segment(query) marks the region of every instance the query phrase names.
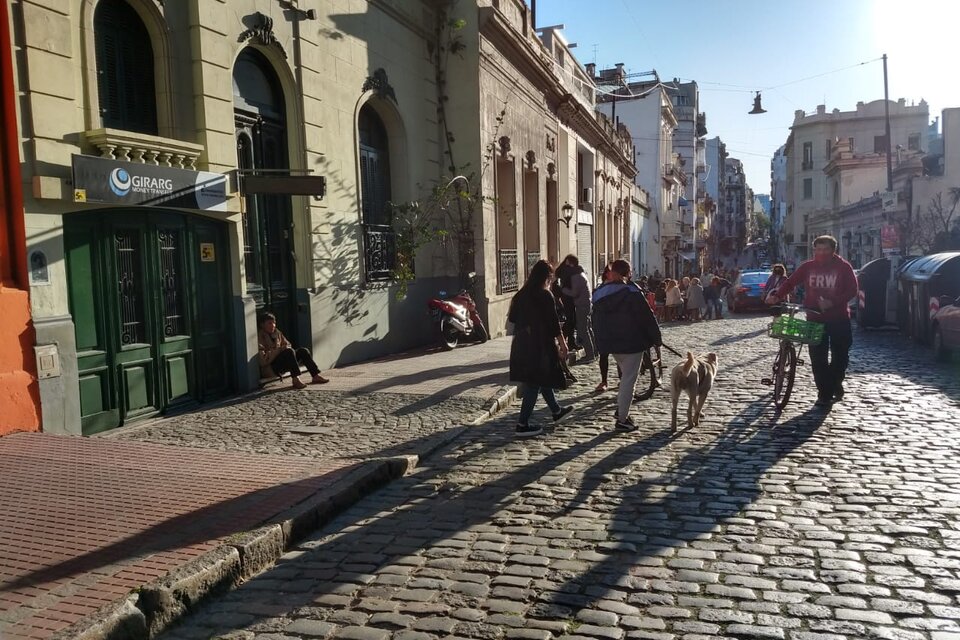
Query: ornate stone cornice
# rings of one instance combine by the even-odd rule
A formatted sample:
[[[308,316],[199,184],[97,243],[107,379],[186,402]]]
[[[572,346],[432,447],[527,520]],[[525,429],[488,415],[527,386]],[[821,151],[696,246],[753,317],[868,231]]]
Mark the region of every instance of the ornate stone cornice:
[[[364,92],[371,90],[382,99],[390,99],[397,104],[397,98],[394,90],[388,80],[386,72],[383,68],[378,68],[365,81],[360,91]]]
[[[249,41],[265,46],[277,48],[286,59],[287,55],[282,45],[276,37],[273,31],[273,19],[258,11],[250,16],[251,26],[240,34],[237,41],[241,43]]]

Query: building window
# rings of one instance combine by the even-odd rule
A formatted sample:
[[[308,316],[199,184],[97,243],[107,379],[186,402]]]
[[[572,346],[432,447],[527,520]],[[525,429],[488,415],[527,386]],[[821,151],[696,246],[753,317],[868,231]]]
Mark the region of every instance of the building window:
[[[813,196],[813,182],[812,178],[805,178],[803,181],[803,199],[811,199]]]
[[[831,159],[832,147],[832,139],[825,139],[825,157],[828,163]]]
[[[364,232],[364,242],[367,280],[386,280],[392,278],[392,272],[396,265],[396,246],[389,208],[391,193],[388,138],[385,126],[373,107],[365,104],[360,110],[358,121],[362,219]]]
[[[874,153],[885,153],[887,148],[886,140],[886,136],[884,135],[882,136],[874,136]]]
[[[812,156],[812,142],[804,142],[803,145],[803,160],[802,169],[805,170],[811,169],[813,165]]]
[[[855,152],[855,140],[852,136],[848,138],[848,142],[849,148],[851,153]]]
[[[908,141],[908,150],[915,151],[920,151],[920,133],[909,134]]]
[[[124,0],[99,0],[94,15],[94,33],[96,57],[98,91],[101,122],[104,127],[157,135],[157,125],[153,54],[149,33],[136,11]]]

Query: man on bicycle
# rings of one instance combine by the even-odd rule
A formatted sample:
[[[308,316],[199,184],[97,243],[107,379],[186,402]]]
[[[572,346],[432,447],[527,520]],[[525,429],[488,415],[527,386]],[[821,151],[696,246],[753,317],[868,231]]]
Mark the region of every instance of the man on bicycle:
[[[594,291],[593,302],[593,321],[598,352],[611,354],[621,370],[621,374],[615,428],[622,431],[633,431],[637,428],[630,416],[630,407],[633,401],[635,388],[644,354],[650,347],[663,345],[659,325],[640,287],[631,281],[632,271],[628,262],[616,259],[611,265],[612,281]]]
[[[837,242],[832,236],[824,235],[814,241],[814,258],[801,264],[794,273],[767,296],[766,303],[772,305],[777,304],[799,285],[805,286],[804,306],[809,320],[824,324],[824,335],[820,344],[809,346],[811,363],[818,394],[817,407],[828,407],[844,398],[843,382],[849,361],[849,351],[852,344],[852,331],[848,303],[857,293],[858,289],[856,277],[851,264],[836,254]]]

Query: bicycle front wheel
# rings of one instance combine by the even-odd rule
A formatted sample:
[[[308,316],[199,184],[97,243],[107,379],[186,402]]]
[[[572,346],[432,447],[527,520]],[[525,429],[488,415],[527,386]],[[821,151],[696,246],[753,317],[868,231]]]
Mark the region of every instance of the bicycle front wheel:
[[[781,411],[789,401],[794,384],[797,362],[797,354],[794,346],[790,341],[782,340],[774,366],[773,394],[775,407]]]
[[[633,396],[636,401],[642,401],[652,397],[657,387],[659,387],[663,369],[662,361],[659,355],[659,351],[654,348],[650,348],[643,355],[637,386],[645,385],[644,389]]]

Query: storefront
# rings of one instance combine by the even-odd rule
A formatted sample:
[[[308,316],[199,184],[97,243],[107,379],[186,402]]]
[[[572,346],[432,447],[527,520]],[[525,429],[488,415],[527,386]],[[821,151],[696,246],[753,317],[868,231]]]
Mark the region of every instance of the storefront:
[[[78,155],[73,158],[74,201],[105,204],[104,208],[64,214],[63,228],[68,300],[76,338],[76,357],[82,433],[87,434],[113,428],[140,417],[226,394],[236,388],[230,304],[230,255],[226,222],[208,214],[226,209],[226,181],[224,175]]]

